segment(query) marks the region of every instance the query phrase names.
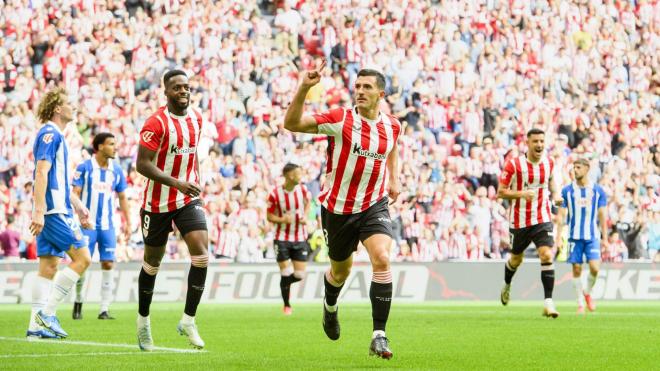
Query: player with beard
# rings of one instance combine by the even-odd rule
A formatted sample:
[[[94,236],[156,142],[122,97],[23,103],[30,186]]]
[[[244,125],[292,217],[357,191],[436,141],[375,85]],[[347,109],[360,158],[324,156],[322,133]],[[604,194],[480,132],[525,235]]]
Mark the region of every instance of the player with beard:
[[[145,248],[143,265],[138,279],[139,293],[139,313],[137,319],[138,342],[141,350],[149,351],[154,350],[149,313],[156,277],[164,252],[173,221],[186,243],[191,257],[191,265],[188,276],[188,288],[184,312],[177,328],[179,333],[188,337],[190,344],[197,348],[204,348],[204,342],[199,335],[195,320],[196,311],[204,290],[208,263],[208,234],[205,212],[200,199],[199,166],[197,151],[203,120],[199,112],[190,108],[190,83],[184,71],[172,70],[165,74],[163,80],[168,103],[147,119],[141,131],[136,168],[138,172],[147,178],[141,211],[141,225]]]

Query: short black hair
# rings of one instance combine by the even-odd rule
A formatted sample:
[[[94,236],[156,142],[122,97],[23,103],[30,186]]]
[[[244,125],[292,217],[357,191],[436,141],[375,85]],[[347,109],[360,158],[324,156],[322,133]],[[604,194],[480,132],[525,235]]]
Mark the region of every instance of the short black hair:
[[[532,137],[530,136],[540,134],[545,135],[545,132],[541,129],[537,128],[533,128],[527,132],[527,138]]]
[[[174,69],[169,71],[164,75],[163,80],[164,84],[166,85],[171,78],[178,75],[182,75],[186,77],[187,77],[187,74],[182,70],[176,69]]]
[[[376,77],[377,86],[379,89],[384,90],[386,86],[386,82],[385,77],[383,74],[376,70],[370,69],[362,69],[358,72],[357,77],[364,76],[372,76]]]
[[[294,170],[300,167],[299,165],[291,163],[288,163],[283,167],[282,174],[285,175]]]
[[[94,137],[92,144],[94,151],[94,152],[98,151],[100,145],[104,144],[107,138],[114,138],[114,134],[107,132],[103,132],[98,134]]]

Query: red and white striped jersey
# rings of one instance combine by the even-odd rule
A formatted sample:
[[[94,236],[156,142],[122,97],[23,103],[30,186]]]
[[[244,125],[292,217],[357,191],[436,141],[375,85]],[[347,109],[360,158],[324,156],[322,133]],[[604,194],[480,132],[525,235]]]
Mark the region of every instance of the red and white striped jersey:
[[[364,211],[387,195],[385,188],[387,171],[386,166],[387,158],[399,137],[402,127],[398,120],[391,115],[380,113],[378,119],[372,121],[364,118],[359,115],[356,108],[337,108],[314,116],[318,126],[318,133],[329,135],[327,153],[326,182],[319,198],[323,206],[330,212],[337,214],[354,214]]]
[[[197,166],[197,147],[203,123],[202,115],[197,110],[189,109],[187,116],[177,116],[169,112],[165,106],[159,109],[156,113],[147,119],[140,133],[140,145],[157,152],[153,160],[154,164],[165,173],[179,180],[195,183],[199,183],[199,170]],[[142,208],[148,212],[161,213],[179,209],[197,198],[186,195],[175,188],[148,179],[144,193]]]
[[[308,236],[306,226],[300,222],[305,218],[305,205],[310,202],[311,196],[309,192],[304,185],[299,184],[291,191],[287,191],[281,186],[274,188],[270,193],[268,197],[267,208],[267,212],[281,217],[286,214],[292,214],[296,217],[293,223],[276,223],[276,227],[274,240],[278,241],[295,242],[302,242],[307,240]]]
[[[516,158],[511,158],[506,163],[500,178],[501,186],[506,187],[510,185],[512,190],[520,191],[530,189],[536,191],[536,195],[531,201],[521,198],[513,201],[509,215],[510,228],[517,229],[531,226],[552,221],[549,186],[551,181],[554,168],[554,161],[544,156],[542,160],[535,164],[528,161],[526,156],[523,155]]]

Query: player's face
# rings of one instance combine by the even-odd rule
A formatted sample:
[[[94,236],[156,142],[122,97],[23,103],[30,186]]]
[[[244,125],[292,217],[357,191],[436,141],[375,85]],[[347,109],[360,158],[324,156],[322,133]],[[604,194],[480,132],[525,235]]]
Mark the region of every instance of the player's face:
[[[534,134],[529,136],[527,140],[528,149],[531,153],[534,159],[538,159],[542,156],[544,149],[544,144],[545,134]]]
[[[99,147],[99,149],[105,157],[114,159],[116,156],[116,143],[115,138],[110,137],[105,139],[104,143]]]
[[[58,113],[64,122],[67,123],[73,120],[74,112],[73,106],[70,103],[68,98],[65,98],[64,102],[60,107],[59,105],[59,109]]]
[[[380,98],[384,97],[384,91],[378,88],[376,76],[359,76],[355,83],[355,95],[356,105],[360,108],[371,109],[377,107]]]
[[[576,180],[580,180],[586,176],[589,170],[589,168],[588,167],[581,164],[574,164],[573,168],[574,174]]]
[[[180,109],[185,109],[189,106],[190,100],[190,87],[189,82],[187,77],[183,75],[178,75],[169,79],[165,89],[165,93],[167,97],[169,103]]]
[[[287,173],[285,177],[290,182],[294,184],[299,184],[302,178],[302,169],[300,168],[295,168]]]

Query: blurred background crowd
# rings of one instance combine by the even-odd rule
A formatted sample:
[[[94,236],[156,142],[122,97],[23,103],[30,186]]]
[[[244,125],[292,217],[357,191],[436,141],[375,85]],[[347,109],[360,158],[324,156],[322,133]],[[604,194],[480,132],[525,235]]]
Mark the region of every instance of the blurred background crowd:
[[[119,149],[118,160],[128,175],[128,195],[135,215],[139,210],[143,179],[134,169],[139,131],[145,120],[165,101],[160,80],[165,70],[181,66],[190,75],[193,105],[199,107],[208,121],[199,148],[212,254],[227,261],[252,262],[273,260],[273,229],[264,217],[267,193],[280,182],[282,166],[288,161],[303,165],[305,183],[315,197],[323,186],[326,142],[323,136],[293,135],[282,128],[283,115],[298,83],[298,73],[325,58],[329,65],[321,82],[308,94],[307,113],[352,104],[352,84],[360,67],[376,68],[386,74],[388,85],[381,110],[397,116],[408,125],[400,142],[403,194],[391,208],[396,237],[391,258],[397,261],[477,260],[504,257],[509,248],[507,206],[494,197],[504,161],[525,152],[524,133],[534,126],[546,130],[547,154],[554,159],[563,186],[570,183],[571,162],[579,156],[591,160],[591,179],[602,184],[609,198],[609,246],[603,257],[607,261],[660,258],[659,143],[660,135],[660,3],[656,0],[529,1],[517,0],[429,0],[247,1],[107,0],[0,0],[0,193],[0,257],[35,259],[34,239],[30,234],[33,157],[30,149],[39,124],[35,115],[36,105],[47,88],[63,85],[77,104],[77,118],[66,133],[74,166],[90,156],[91,137],[106,130],[115,134]],[[327,251],[319,223],[320,207],[316,201],[308,217],[313,260],[327,261]],[[143,251],[136,217],[132,236],[119,235],[118,261],[140,260]],[[172,238],[166,259],[185,258],[186,250],[180,239]],[[559,248],[558,260],[565,258],[565,249]],[[358,251],[356,259],[368,259],[363,251]]]

